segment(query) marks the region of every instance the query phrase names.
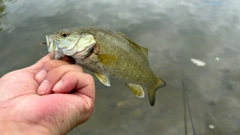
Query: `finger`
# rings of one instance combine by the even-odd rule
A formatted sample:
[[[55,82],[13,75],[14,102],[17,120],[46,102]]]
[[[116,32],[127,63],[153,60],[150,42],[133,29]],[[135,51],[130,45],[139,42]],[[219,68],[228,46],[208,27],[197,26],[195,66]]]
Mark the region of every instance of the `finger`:
[[[47,94],[52,93],[52,89],[55,84],[62,78],[62,76],[68,72],[82,72],[82,68],[80,66],[74,65],[64,65],[57,67],[53,68],[47,72],[46,73],[45,77],[44,77],[42,82],[39,83],[41,83],[37,91],[38,94]]]
[[[92,76],[88,74],[80,72],[66,72],[61,78],[54,86],[51,90],[55,93],[65,93],[74,92],[72,93],[78,96],[82,96],[80,97],[84,99],[85,103],[86,101],[85,107],[90,107],[94,101],[95,97],[95,89],[94,80]]]
[[[81,95],[79,94],[84,95],[85,95],[91,98],[91,99],[95,99],[95,86],[93,77],[89,74],[86,74],[86,73],[82,76],[76,76],[77,78],[77,83],[75,88],[74,88],[76,92],[76,94]]]
[[[52,90],[56,93],[68,93],[72,91],[74,89],[77,93],[81,92],[80,93],[88,95],[88,91],[85,91],[85,87],[87,89],[95,89],[93,77],[90,75],[85,73],[79,72],[67,72],[67,73],[63,75],[59,81],[55,84]],[[80,90],[82,91],[79,91]]]
[[[44,64],[45,63],[50,60],[51,60],[50,55],[48,54],[43,57],[38,61],[36,63],[29,67],[29,69],[36,71],[38,71]]]
[[[50,55],[51,54],[48,54],[42,58],[34,64],[33,65],[28,68],[35,71],[39,71],[46,62],[51,60]],[[64,57],[60,60],[68,62],[69,63],[75,64],[75,62],[73,58],[66,56]]]
[[[40,70],[35,76],[35,80],[39,83],[41,83],[45,78],[47,74],[47,72],[49,72],[51,70],[60,66],[67,65],[71,64],[65,61],[59,60],[51,60],[49,61],[48,61],[44,64]],[[81,70],[82,72],[82,69]]]
[[[48,54],[46,55],[34,64],[35,67],[41,68],[43,64],[50,60],[51,60],[50,55],[51,54]]]

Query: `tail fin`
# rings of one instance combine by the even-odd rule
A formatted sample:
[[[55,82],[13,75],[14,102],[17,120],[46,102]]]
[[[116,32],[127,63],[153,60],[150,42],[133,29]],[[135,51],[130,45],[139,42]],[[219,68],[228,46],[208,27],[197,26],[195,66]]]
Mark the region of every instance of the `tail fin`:
[[[149,101],[152,107],[154,105],[155,101],[155,94],[158,89],[166,86],[166,82],[163,80],[159,78],[156,84],[155,85],[155,86],[148,90],[148,95]]]

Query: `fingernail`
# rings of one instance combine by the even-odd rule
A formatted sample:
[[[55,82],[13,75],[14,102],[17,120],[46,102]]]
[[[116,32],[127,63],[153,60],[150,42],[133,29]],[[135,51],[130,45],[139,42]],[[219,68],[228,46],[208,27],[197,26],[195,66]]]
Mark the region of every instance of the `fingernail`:
[[[53,88],[53,91],[58,90],[60,89],[62,84],[62,80],[61,80],[57,82]]]
[[[46,71],[42,70],[36,74],[35,79],[40,82],[44,79],[46,75]]]
[[[48,88],[49,82],[48,80],[44,80],[39,87],[37,92],[39,93],[37,94],[45,94]]]

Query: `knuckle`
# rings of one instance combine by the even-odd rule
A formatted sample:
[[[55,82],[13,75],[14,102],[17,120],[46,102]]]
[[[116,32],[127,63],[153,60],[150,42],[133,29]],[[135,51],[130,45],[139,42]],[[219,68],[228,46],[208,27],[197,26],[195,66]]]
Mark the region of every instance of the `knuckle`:
[[[83,72],[83,69],[78,65],[70,65],[74,67],[72,68],[79,70],[77,71]]]
[[[89,82],[93,82],[94,80],[94,78],[89,74],[85,74],[86,80],[89,80]]]
[[[68,64],[69,63],[64,62],[66,61],[56,60],[49,60],[51,61],[47,61],[45,65],[43,67],[45,71],[48,71],[57,67]]]
[[[43,67],[44,70],[47,71],[48,71],[58,66],[57,62],[55,61],[57,60],[49,60],[51,61],[47,61]]]

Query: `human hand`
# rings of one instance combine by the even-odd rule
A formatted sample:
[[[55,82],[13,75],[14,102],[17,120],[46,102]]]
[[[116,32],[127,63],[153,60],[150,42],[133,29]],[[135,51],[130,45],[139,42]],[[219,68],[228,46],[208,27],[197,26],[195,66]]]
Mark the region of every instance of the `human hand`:
[[[57,134],[55,135],[65,134],[78,125],[86,121],[90,116],[93,110],[95,97],[95,88],[92,76],[83,72],[80,66],[74,65],[64,61],[58,60],[50,60],[49,54],[33,65],[26,68],[10,72],[0,78],[0,130],[2,135],[7,134],[18,134],[16,135],[25,134],[23,135],[32,134]]]

